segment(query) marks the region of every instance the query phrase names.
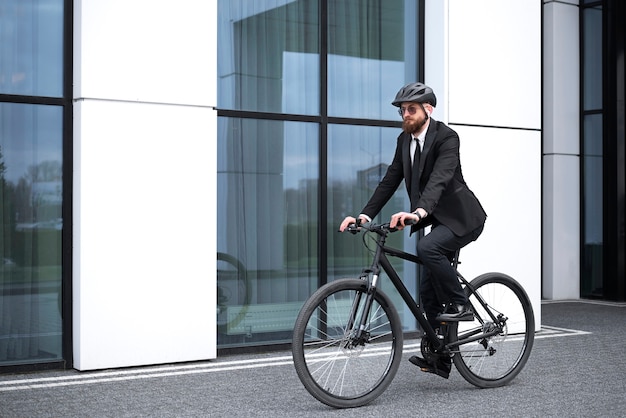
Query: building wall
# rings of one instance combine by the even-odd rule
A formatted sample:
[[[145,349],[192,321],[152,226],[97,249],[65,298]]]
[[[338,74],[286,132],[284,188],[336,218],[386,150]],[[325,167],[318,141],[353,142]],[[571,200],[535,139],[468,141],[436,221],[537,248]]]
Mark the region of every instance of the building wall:
[[[462,250],[460,271],[469,279],[486,272],[497,271],[510,275],[520,282],[526,290],[533,304],[538,329],[541,316],[541,254],[542,242],[541,219],[541,139],[542,133],[541,108],[541,3],[524,0],[476,0],[469,2],[462,0],[428,0],[426,4],[425,59],[425,82],[433,86],[441,103],[433,116],[446,122],[459,133],[461,140],[461,157],[465,179],[485,207],[488,217],[482,237]]]
[[[543,296],[547,299],[578,299],[580,295],[580,165],[579,137],[580,103],[579,87],[580,83],[579,32],[579,11],[576,0],[567,1],[544,1],[544,62],[543,77],[544,91],[543,198],[543,228],[544,232],[543,247]]]
[[[215,318],[215,136],[217,131],[216,100],[216,2],[189,0],[173,2],[106,0],[80,0],[75,2],[74,35],[74,188],[73,315],[74,367],[80,370],[96,369],[214,358],[216,354]]]
[[[215,358],[215,231],[211,228],[215,218],[215,188],[216,88],[216,2],[184,0],[175,4],[150,1],[84,0],[76,1],[75,24],[74,220],[73,284],[74,296],[74,367],[83,370]],[[469,278],[488,271],[500,271],[518,279],[532,298],[538,328],[540,324],[541,271],[541,3],[524,0],[444,0],[426,0],[426,82],[437,91],[441,104],[433,116],[450,124],[461,136],[463,165],[467,182],[484,204],[489,216],[483,237],[463,250],[461,271]]]

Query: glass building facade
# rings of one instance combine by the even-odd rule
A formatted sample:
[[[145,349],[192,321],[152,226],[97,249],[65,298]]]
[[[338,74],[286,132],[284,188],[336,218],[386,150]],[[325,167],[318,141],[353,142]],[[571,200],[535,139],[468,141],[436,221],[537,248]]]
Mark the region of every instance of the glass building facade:
[[[584,272],[581,276],[582,281],[581,293],[588,297],[602,295],[603,287],[603,244],[604,240],[602,231],[603,219],[603,188],[597,186],[603,183],[603,98],[602,89],[603,83],[602,76],[603,64],[602,55],[602,5],[596,3],[593,7],[584,7],[581,12],[582,44],[582,63],[581,67],[582,85],[581,97],[582,105],[582,135],[581,154],[583,198],[583,225],[582,264]]]
[[[63,287],[62,238],[64,198],[63,156],[64,116],[71,111],[65,99],[65,6],[63,0],[5,0],[0,5],[0,260],[0,366],[11,364],[52,363],[63,359],[62,291]]]
[[[286,343],[290,340],[293,322],[302,303],[317,287],[333,279],[358,274],[369,258],[359,236],[337,233],[338,224],[346,215],[356,215],[368,199],[392,158],[401,122],[390,103],[401,84],[424,79],[424,1],[417,0],[218,0],[218,52],[217,213],[218,349]],[[2,0],[0,10],[0,368],[41,364],[71,367],[72,157],[72,0]],[[625,207],[624,73],[618,62],[624,56],[624,6],[620,0],[580,1],[581,55],[581,296],[625,300]],[[402,185],[379,219],[408,207],[407,197]],[[399,262],[396,268],[401,272],[410,291],[417,292],[417,272]],[[411,252],[415,246],[414,239],[398,233],[391,243]],[[416,329],[408,314],[402,319],[406,332]],[[383,281],[383,289],[404,306]]]
[[[336,232],[344,216],[358,214],[392,159],[399,125],[396,109],[390,104],[398,89],[406,82],[420,79],[418,47],[421,39],[419,1],[359,0],[275,1],[220,0],[218,34],[218,250],[218,348],[255,344],[288,342],[296,315],[303,302],[318,286],[337,277],[358,275],[368,258],[360,240]],[[386,217],[408,205],[406,194],[401,188],[382,216]],[[409,286],[415,288],[416,271],[406,271]],[[396,242],[401,246],[416,245],[408,242]]]
[[[626,18],[626,5],[620,0],[584,0],[580,6],[581,50],[581,153],[582,193],[581,210],[582,218],[581,267],[581,297],[626,300],[626,263],[624,255],[626,251],[626,148],[626,111],[624,107],[626,92],[624,65],[624,55],[626,51],[626,32],[623,23]]]

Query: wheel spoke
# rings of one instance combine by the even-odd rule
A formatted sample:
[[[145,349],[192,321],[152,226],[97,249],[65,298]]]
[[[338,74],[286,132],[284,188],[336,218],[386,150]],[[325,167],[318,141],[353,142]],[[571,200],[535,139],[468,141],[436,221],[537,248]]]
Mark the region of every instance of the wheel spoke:
[[[370,308],[361,337],[357,339],[357,332],[365,309],[366,293],[362,280],[345,279],[334,282],[321,289],[306,303],[296,321],[293,344],[294,360],[298,374],[305,387],[311,394],[324,403],[337,407],[350,407],[364,405],[380,395],[392,380],[401,359],[402,330],[397,313],[383,293],[377,293]],[[359,301],[354,312],[355,301]],[[356,318],[350,318],[352,312]]]
[[[474,294],[467,294],[475,311],[475,320],[470,322],[462,322],[457,325],[457,338],[460,340],[497,330],[502,330],[498,334],[461,345],[455,350],[454,360],[458,370],[468,381],[480,387],[493,387],[505,384],[517,375],[528,359],[534,338],[534,319],[531,306],[526,294],[517,282],[507,276],[495,274],[487,274],[476,279],[471,283],[486,304],[485,308]],[[493,323],[492,316],[498,319],[498,324]],[[491,311],[490,315],[486,309]]]

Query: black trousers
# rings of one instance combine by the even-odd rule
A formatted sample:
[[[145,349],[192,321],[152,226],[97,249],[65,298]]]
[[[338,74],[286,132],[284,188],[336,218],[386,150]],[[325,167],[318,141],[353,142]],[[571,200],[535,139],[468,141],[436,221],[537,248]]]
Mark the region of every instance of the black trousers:
[[[434,318],[443,311],[443,306],[449,303],[466,304],[467,298],[458,280],[451,262],[457,250],[476,240],[483,231],[483,225],[464,236],[457,236],[448,228],[444,225],[439,224],[433,226],[431,232],[418,240],[417,247],[417,254],[423,260],[424,272],[421,279],[419,291],[422,305],[433,328],[437,328],[439,324]]]

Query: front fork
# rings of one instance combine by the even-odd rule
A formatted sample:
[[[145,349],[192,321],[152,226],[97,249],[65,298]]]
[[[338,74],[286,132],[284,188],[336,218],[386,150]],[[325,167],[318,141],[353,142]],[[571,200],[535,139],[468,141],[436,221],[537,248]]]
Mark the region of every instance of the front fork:
[[[354,348],[358,346],[363,346],[369,339],[369,333],[367,329],[368,321],[369,316],[376,292],[376,288],[379,275],[373,272],[371,281],[369,281],[369,275],[366,271],[361,277],[367,284],[367,293],[357,292],[353,302],[346,330],[347,335],[351,336],[346,343],[346,348]],[[363,296],[365,296],[365,301],[361,303]]]

